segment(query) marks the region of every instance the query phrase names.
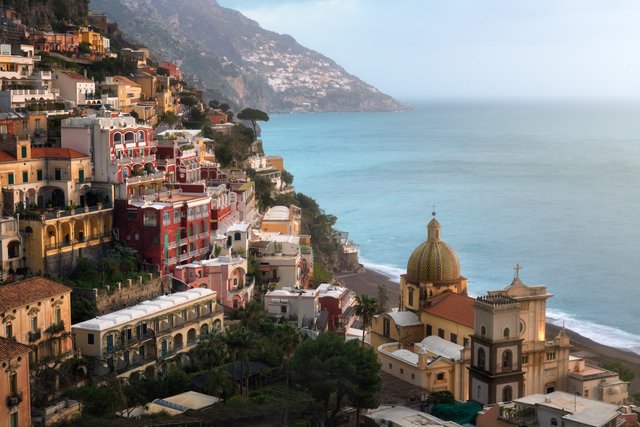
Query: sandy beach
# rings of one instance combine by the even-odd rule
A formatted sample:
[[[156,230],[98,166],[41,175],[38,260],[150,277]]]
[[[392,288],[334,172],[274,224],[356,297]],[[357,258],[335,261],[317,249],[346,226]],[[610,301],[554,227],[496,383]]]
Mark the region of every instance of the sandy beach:
[[[571,353],[576,353],[587,358],[590,362],[600,365],[607,362],[619,362],[631,368],[635,373],[635,377],[629,386],[629,394],[640,392],[640,356],[634,353],[611,347],[593,341],[570,330],[565,331],[570,337],[573,348]],[[362,273],[335,273],[335,279],[359,294],[366,294],[376,298],[379,284],[386,286],[389,299],[388,303],[389,307],[397,307],[399,300],[399,284],[391,280],[382,274],[372,270],[367,270]],[[547,322],[547,338],[551,339],[557,335],[559,327]]]

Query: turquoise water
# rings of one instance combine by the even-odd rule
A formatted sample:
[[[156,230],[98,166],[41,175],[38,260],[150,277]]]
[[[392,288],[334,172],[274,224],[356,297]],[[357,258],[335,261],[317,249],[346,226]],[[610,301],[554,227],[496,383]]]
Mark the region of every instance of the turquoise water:
[[[427,220],[435,203],[442,236],[457,252],[472,294],[477,295],[510,284],[515,263],[522,264],[521,278],[527,284],[545,284],[555,296],[549,302],[551,320],[606,344],[640,352],[640,325],[638,321],[640,246],[640,104],[526,104],[441,103],[416,106],[413,111],[392,113],[341,113],[274,115],[262,128],[266,153],[284,155],[286,168],[295,175],[295,189],[315,198],[326,211],[338,216],[337,228],[347,231],[360,246],[362,261],[370,268],[378,269],[395,279],[404,270],[410,253],[425,237]]]

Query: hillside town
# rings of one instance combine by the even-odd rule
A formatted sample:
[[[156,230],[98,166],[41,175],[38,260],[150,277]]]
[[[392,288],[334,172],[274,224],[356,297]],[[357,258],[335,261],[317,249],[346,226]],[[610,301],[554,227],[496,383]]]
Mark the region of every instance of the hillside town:
[[[514,277],[487,294],[473,298],[455,250],[441,239],[441,225],[433,211],[425,239],[411,254],[397,290],[370,282],[371,292],[355,292],[339,276],[362,274],[357,246],[313,200],[295,189],[283,157],[265,153],[258,123],[270,120],[268,114],[247,106],[230,106],[222,99],[203,99],[203,91],[181,73],[180,64],[157,60],[145,46],[125,46],[104,14],[90,13],[87,25],[58,32],[28,27],[12,10],[2,10],[0,56],[0,147],[1,215],[0,260],[0,378],[0,426],[108,425],[119,426],[207,426],[211,425],[550,426],[637,427],[639,411],[625,366],[605,365],[588,353],[575,351],[565,328],[550,336],[546,326],[547,300],[554,296],[545,285],[526,285],[517,264]],[[293,77],[275,72],[270,81],[280,91]],[[298,84],[312,85],[316,75],[294,77]],[[267,53],[252,60],[260,63],[270,58]]]

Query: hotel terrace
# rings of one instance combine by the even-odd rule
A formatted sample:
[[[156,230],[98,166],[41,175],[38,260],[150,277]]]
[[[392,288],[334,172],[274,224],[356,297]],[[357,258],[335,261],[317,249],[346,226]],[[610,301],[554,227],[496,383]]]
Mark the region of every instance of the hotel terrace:
[[[75,344],[83,356],[98,357],[103,363],[97,369],[97,376],[115,372],[123,377],[143,375],[154,376],[157,364],[177,363],[184,364],[189,362],[188,352],[195,346],[199,336],[212,330],[221,330],[223,326],[223,313],[217,310],[216,293],[208,289],[198,288],[163,296],[118,311],[73,325],[72,330],[75,337]]]

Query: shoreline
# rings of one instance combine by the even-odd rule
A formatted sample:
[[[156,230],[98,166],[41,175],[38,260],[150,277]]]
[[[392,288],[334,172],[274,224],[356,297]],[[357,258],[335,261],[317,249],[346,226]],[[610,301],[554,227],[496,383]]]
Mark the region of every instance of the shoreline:
[[[636,392],[640,392],[640,356],[630,351],[612,347],[596,342],[573,331],[565,328],[571,340],[572,348],[571,353],[578,353],[586,359],[598,365],[608,362],[619,362],[633,370],[635,377],[628,385],[629,396]],[[399,302],[399,284],[383,274],[372,269],[365,269],[363,273],[335,272],[335,280],[341,282],[346,287],[359,294],[366,294],[373,297],[377,297],[377,289],[380,284],[384,285],[387,289],[389,307],[397,307]],[[555,337],[561,328],[547,321],[546,333],[549,340]]]

